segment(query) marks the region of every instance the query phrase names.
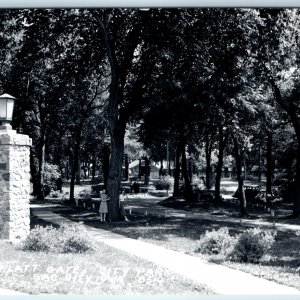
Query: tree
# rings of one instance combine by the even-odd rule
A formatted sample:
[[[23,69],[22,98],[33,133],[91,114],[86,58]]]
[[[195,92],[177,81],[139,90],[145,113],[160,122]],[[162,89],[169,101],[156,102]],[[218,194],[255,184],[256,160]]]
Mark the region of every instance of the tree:
[[[215,129],[215,133],[219,126],[219,150],[218,177],[216,183],[216,198],[220,198],[220,181],[224,147],[227,138],[223,141],[223,126],[226,126],[228,133],[231,132],[231,139],[234,146],[234,150],[238,172],[237,174],[239,183],[241,216],[246,214],[246,201],[244,193],[243,178],[241,172],[243,156],[243,138],[244,134],[240,122],[245,123],[246,117],[249,111],[253,109],[249,102],[240,96],[245,89],[245,85],[247,73],[243,67],[243,59],[246,53],[244,32],[241,22],[241,11],[237,9],[222,10],[216,9],[208,9],[201,12],[203,16],[196,24],[203,21],[207,24],[206,29],[208,38],[205,42],[205,46],[206,67],[208,76],[206,92],[206,97],[213,103],[211,113],[207,118],[213,120],[212,124],[216,124]],[[212,142],[212,138],[207,138],[207,148],[206,155],[208,163],[211,152],[212,147],[208,144]],[[207,164],[207,174],[209,174],[209,163]],[[210,185],[209,181],[206,185]]]
[[[150,10],[146,12],[141,10],[95,10],[90,12],[97,23],[101,32],[104,42],[110,67],[110,82],[108,108],[108,119],[111,142],[111,152],[109,170],[109,175],[107,188],[111,200],[109,203],[110,219],[116,219],[118,214],[118,204],[121,170],[123,161],[124,147],[124,138],[126,125],[135,112],[140,111],[143,106],[145,98],[144,93],[147,89],[144,82],[149,82],[153,75],[153,70],[156,74],[160,67],[156,60],[165,58],[165,52],[161,49],[168,48],[169,41],[175,38],[174,32],[178,27],[174,26],[180,13],[179,11],[163,10]]]
[[[11,85],[11,81],[13,78],[13,68],[16,57],[23,45],[26,28],[26,19],[24,19],[24,14],[23,10],[9,10],[7,9],[2,11],[0,19],[0,27],[1,31],[0,36],[0,43],[1,47],[0,54],[0,90],[5,91],[12,90]]]
[[[221,188],[221,180],[223,165],[224,152],[229,136],[226,126],[225,129],[222,123],[219,126],[219,130],[218,135],[219,139],[218,144],[218,163],[216,169],[215,189],[215,197],[216,201],[220,201],[221,195],[220,196]]]
[[[43,196],[43,179],[45,155],[51,145],[50,140],[55,141],[62,139],[66,130],[72,133],[75,142],[73,154],[72,183],[76,165],[76,170],[78,165],[80,141],[82,136],[82,128],[86,120],[95,108],[95,103],[99,102],[104,92],[100,86],[104,86],[103,75],[107,69],[103,60],[103,52],[99,51],[95,54],[93,48],[94,44],[99,42],[94,34],[80,18],[81,16],[78,10],[26,10],[23,12],[24,36],[22,46],[14,62],[14,68],[12,73],[11,88],[18,91],[22,101],[17,109],[26,113],[24,117],[20,118],[24,132],[29,133],[33,140],[33,145],[31,153],[31,167],[34,192],[41,200]],[[73,200],[73,193],[72,184],[70,196]]]
[[[15,57],[13,69],[11,73],[10,89],[14,89],[22,100],[19,103],[18,109],[22,110],[26,117],[21,120],[24,132],[29,133],[33,140],[33,145],[31,153],[31,168],[34,194],[42,200],[44,196],[43,189],[43,177],[45,161],[45,149],[47,136],[50,131],[55,128],[55,122],[57,119],[51,113],[55,110],[58,105],[58,97],[56,93],[58,89],[51,89],[50,86],[56,83],[53,74],[53,58],[51,51],[54,42],[53,37],[48,36],[48,31],[52,18],[51,14],[41,11],[32,12],[27,10],[22,13],[23,20],[19,20],[23,25],[23,39],[22,46]],[[36,39],[36,43],[31,42]]]
[[[260,81],[266,83],[273,89],[274,99],[279,106],[288,116],[292,125],[293,125],[298,143],[300,146],[300,140],[299,97],[298,73],[299,59],[298,53],[299,41],[299,34],[298,30],[299,24],[299,10],[295,9],[284,9],[280,10],[270,9],[263,9],[258,11],[248,12],[247,32],[249,39],[250,50],[249,61],[252,67],[254,73]],[[297,154],[296,181],[296,194],[294,198],[293,217],[300,217],[300,147],[298,146]]]

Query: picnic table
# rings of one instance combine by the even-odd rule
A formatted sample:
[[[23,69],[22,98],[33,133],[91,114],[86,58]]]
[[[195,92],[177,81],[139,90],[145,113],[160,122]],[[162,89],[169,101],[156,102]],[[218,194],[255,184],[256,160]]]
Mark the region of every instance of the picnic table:
[[[267,194],[266,191],[265,187],[263,187],[259,185],[245,185],[244,188],[245,192],[246,200],[250,202],[255,202],[259,203],[260,202],[265,204],[267,203],[271,205],[276,202],[281,201],[281,200],[276,189],[273,189],[271,195]],[[238,199],[239,197],[238,192],[238,188],[232,197]]]

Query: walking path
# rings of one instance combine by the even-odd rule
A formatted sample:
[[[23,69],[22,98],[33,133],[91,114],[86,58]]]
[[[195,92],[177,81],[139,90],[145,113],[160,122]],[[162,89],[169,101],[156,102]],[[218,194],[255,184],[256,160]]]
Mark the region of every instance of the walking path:
[[[96,240],[111,246],[148,260],[197,282],[208,286],[213,289],[216,293],[224,295],[300,295],[300,290],[275,283],[238,270],[234,270],[227,267],[205,261],[197,257],[190,256],[186,254],[168,249],[141,241],[125,237],[121,235],[113,233],[109,231],[86,226],[87,230],[91,233]],[[32,207],[32,213],[37,217],[49,222],[56,224],[60,224],[63,222],[71,223],[73,222],[53,212],[51,207],[45,207],[41,206]],[[144,201],[145,205],[151,206],[150,201]],[[164,210],[170,212],[170,209],[164,207]],[[152,204],[155,204],[154,199],[152,199]]]

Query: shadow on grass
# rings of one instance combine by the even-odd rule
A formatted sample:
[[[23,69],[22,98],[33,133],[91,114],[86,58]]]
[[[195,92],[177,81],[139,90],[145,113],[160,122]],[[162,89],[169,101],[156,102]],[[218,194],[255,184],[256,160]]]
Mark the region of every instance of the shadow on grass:
[[[41,226],[45,227],[47,226],[51,226],[56,228],[60,227],[57,225],[52,223],[41,219],[35,216],[31,213],[30,218],[30,229],[34,229],[33,228],[38,225]]]
[[[286,269],[286,272],[294,273],[297,272],[299,273],[299,270],[298,271],[294,269],[299,269],[300,266],[300,259],[296,259],[292,257],[285,257],[285,259],[279,259],[279,258],[267,261],[262,260],[258,263],[262,266],[281,267]]]
[[[195,251],[201,236],[207,231],[227,227],[231,235],[236,235],[242,233],[248,228],[256,226],[250,223],[249,224],[236,222],[226,221],[226,218],[217,219],[213,215],[211,219],[192,218],[187,218],[172,216],[157,216],[140,214],[139,213],[128,215],[129,222],[122,221],[109,223],[100,223],[98,213],[92,209],[86,210],[82,208],[74,207],[61,208],[57,207],[51,209],[56,213],[73,221],[78,222],[82,222],[86,225],[96,228],[107,230],[131,238],[137,239],[141,238],[148,242],[152,242],[170,249],[184,252],[193,255],[197,255]],[[259,265],[266,268],[270,268],[270,272],[280,272],[278,268],[294,276],[298,276],[299,272],[300,262],[299,256],[300,242],[299,233],[295,231],[284,228],[280,228],[277,232],[276,241],[275,245],[270,250],[267,257],[260,261]],[[35,223],[40,225],[40,219],[32,218],[32,227]],[[42,225],[53,225],[48,222],[42,222]],[[214,258],[208,258],[208,260],[214,260]],[[255,269],[260,266],[254,266]]]
[[[70,208],[69,210],[56,208],[54,212],[76,222],[82,222],[86,225],[96,228],[100,228],[124,235],[131,238],[144,238],[165,241],[175,237],[188,239],[194,241],[198,241],[201,235],[202,235],[207,231],[224,227],[228,227],[230,231],[235,234],[240,233],[250,226],[246,225],[241,226],[239,223],[235,223],[224,220],[224,221],[219,220],[193,219],[179,218],[172,216],[168,217],[158,216],[146,216],[142,214],[132,214],[127,217],[131,220],[129,222],[121,221],[109,223],[100,223],[98,215],[94,210],[86,210],[75,208]]]

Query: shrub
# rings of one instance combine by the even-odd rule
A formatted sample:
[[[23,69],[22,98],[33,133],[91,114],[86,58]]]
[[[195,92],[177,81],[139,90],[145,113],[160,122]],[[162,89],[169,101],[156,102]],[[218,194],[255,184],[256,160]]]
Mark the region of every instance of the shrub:
[[[43,226],[35,226],[31,231],[28,237],[24,240],[23,250],[34,251],[50,252],[59,253],[83,253],[89,251],[94,251],[96,248],[96,244],[90,236],[85,228],[82,224],[62,224],[60,228],[57,229],[51,226],[41,227]]]
[[[84,226],[85,225],[79,224],[74,224],[70,225],[64,224],[59,229],[62,242],[61,252],[66,253],[83,253],[89,251],[93,251],[96,249],[96,245],[93,239],[89,236],[87,231]]]
[[[159,181],[154,181],[153,184],[156,190],[169,190],[170,186],[170,182],[167,180],[157,180]]]
[[[46,252],[53,251],[54,245],[56,241],[55,228],[51,226],[47,226],[45,227],[37,225],[31,230],[29,235],[28,236],[24,241],[23,250],[34,251],[41,251]]]
[[[283,200],[287,202],[291,202],[291,199],[294,199],[296,194],[296,190],[297,184],[296,186],[296,181],[287,180],[283,182],[282,182],[279,188],[279,193]]]
[[[197,250],[199,252],[209,254],[225,254],[230,253],[230,252],[233,247],[235,242],[235,238],[231,236],[230,237],[229,231],[227,227],[225,227],[218,230],[206,231],[206,232],[200,239],[199,244]]]
[[[44,187],[43,185],[44,194],[45,196],[49,195],[52,189],[55,190],[56,190],[59,188],[58,184],[61,180],[61,174],[59,168],[59,166],[47,163],[45,163],[44,174]]]
[[[269,231],[263,231],[259,228],[253,228],[247,230],[239,236],[230,256],[234,259],[242,262],[246,262],[257,263],[267,252],[273,245],[275,241],[276,234]]]

